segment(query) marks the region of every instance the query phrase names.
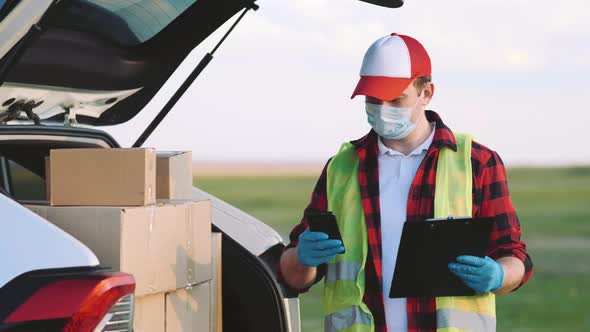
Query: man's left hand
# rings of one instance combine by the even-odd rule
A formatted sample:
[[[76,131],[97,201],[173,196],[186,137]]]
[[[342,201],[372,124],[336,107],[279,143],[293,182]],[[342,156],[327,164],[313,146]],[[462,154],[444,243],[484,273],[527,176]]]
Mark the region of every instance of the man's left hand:
[[[457,257],[455,262],[448,263],[449,270],[460,278],[464,283],[478,294],[482,294],[500,289],[502,285],[504,277],[504,272],[501,265],[490,257],[481,258],[476,256],[463,255]]]

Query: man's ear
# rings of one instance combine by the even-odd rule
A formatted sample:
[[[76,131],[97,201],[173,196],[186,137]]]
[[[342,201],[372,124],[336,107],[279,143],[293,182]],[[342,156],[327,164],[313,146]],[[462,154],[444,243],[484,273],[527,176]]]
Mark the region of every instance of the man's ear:
[[[427,84],[423,91],[423,105],[425,106],[429,104],[434,94],[435,90],[435,88],[434,83],[430,82],[432,83]]]

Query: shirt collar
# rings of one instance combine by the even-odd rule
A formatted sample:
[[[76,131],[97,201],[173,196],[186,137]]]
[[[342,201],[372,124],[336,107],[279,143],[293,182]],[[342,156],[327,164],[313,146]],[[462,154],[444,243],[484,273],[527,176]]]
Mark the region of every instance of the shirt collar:
[[[431,123],[432,128],[431,132],[425,141],[408,154],[408,156],[413,155],[419,155],[424,151],[428,150],[433,141],[436,129],[436,122]],[[394,155],[405,156],[400,152],[395,150],[388,147],[382,142],[382,137],[377,138],[378,143],[379,155],[390,155],[390,156]]]

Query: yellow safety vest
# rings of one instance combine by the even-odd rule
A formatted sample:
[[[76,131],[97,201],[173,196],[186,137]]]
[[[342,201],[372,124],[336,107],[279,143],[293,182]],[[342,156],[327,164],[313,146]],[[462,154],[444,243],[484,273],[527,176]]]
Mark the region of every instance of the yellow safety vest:
[[[337,155],[332,158],[327,169],[327,187],[328,209],[335,214],[346,249],[345,254],[338,255],[327,263],[323,301],[326,332],[374,332],[375,328],[372,313],[362,300],[365,292],[365,268],[368,250],[368,239],[358,179],[359,159],[354,146],[345,142]],[[455,134],[457,145],[456,152],[447,147],[440,151],[437,167],[434,208],[434,218],[445,218],[450,215],[459,216],[472,215],[472,196],[471,135]],[[495,294],[487,293],[482,295],[463,297],[436,297],[437,331],[446,332],[479,331],[496,331]]]

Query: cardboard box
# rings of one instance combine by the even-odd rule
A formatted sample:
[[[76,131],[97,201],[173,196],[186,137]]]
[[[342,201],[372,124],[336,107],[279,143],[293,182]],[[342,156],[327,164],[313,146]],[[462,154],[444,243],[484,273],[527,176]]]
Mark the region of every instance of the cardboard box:
[[[90,248],[98,257],[102,265],[110,266],[115,270],[133,274],[136,281],[136,296],[168,291],[210,280],[212,275],[211,266],[211,207],[209,201],[192,202],[188,201],[176,201],[144,207],[56,207],[29,205],[27,207],[73,236]]]
[[[165,309],[165,293],[157,293],[159,294],[154,294],[135,298],[134,323],[133,321],[134,332],[161,332],[165,331],[165,320],[166,316]]]
[[[156,167],[156,199],[184,199],[188,200],[192,199],[192,154],[189,150],[182,152],[157,152]]]
[[[58,149],[50,151],[50,204],[54,206],[78,206],[82,205],[95,206],[141,206],[155,203],[156,197],[156,184],[155,180],[156,168],[156,157],[155,150],[142,148],[122,149],[98,149]]]
[[[189,289],[182,289],[166,294],[166,332],[200,332],[211,331],[210,320],[211,302],[210,304],[211,290],[211,284],[208,282],[194,286]]]
[[[217,232],[212,234],[212,268],[211,291],[211,332],[221,332],[222,330],[222,264],[221,266],[222,258],[222,234]]]

